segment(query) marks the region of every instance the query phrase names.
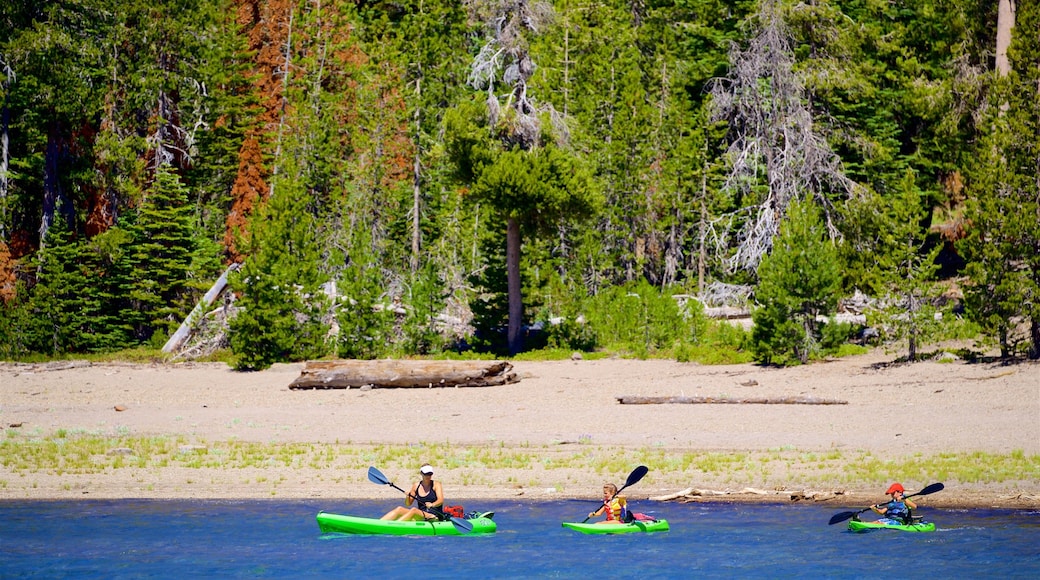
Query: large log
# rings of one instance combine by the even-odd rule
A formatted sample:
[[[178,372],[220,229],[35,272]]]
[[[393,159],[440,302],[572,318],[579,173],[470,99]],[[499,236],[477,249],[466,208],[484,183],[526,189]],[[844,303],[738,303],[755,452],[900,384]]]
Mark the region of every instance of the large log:
[[[509,363],[501,361],[354,360],[337,360],[333,361],[311,361],[306,364],[299,377],[289,385],[289,389],[329,389],[359,387],[390,388],[475,387],[494,386],[518,382],[519,379]]]
[[[724,397],[684,396],[620,396],[616,398],[620,404],[762,404],[794,404],[817,405],[844,405],[849,403],[845,400],[823,399],[814,397],[794,396],[772,397]]]

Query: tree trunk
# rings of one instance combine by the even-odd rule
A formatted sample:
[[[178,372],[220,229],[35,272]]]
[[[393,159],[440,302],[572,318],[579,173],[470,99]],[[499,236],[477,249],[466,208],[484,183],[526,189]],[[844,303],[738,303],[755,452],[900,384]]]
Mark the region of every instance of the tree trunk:
[[[1028,355],[1030,359],[1037,360],[1035,359],[1040,359],[1040,320],[1033,316],[1030,323],[1030,328],[1031,344]]]
[[[72,221],[73,216],[71,204],[64,200],[60,183],[59,166],[64,146],[61,131],[60,121],[51,121],[48,125],[47,141],[44,164],[44,192],[42,220],[39,232],[40,236],[40,246],[43,247],[45,237],[55,218],[57,212],[65,212],[67,219],[67,226],[71,229],[74,225]]]
[[[9,187],[9,134],[10,112],[7,102],[7,98],[13,79],[14,74],[10,66],[5,64],[4,70],[5,76],[2,86],[5,97],[0,112],[0,240],[8,241],[9,237],[6,228],[7,220],[6,212]]]
[[[804,336],[804,341],[801,350],[797,353],[802,364],[808,364],[814,338],[814,332],[812,324],[813,316],[810,314],[804,316],[802,321]]]
[[[519,223],[515,217],[509,217],[507,221],[507,241],[506,256],[508,299],[508,320],[507,341],[510,356],[521,352],[523,345],[522,325],[523,309],[520,273],[520,258],[521,240]]]
[[[421,90],[422,70],[420,64],[419,75],[416,81],[416,110],[414,115],[415,127],[415,149],[413,165],[413,196],[412,219],[412,236],[410,266],[413,274],[417,272],[419,267],[419,255],[421,244],[420,216],[421,204],[421,109]]]
[[[1015,0],[999,0],[996,42],[996,52],[995,67],[1000,77],[1006,77],[1010,70],[1007,52],[1012,40],[1012,30],[1014,26],[1016,9]]]
[[[279,172],[278,164],[281,158],[282,141],[288,105],[288,89],[291,66],[292,46],[292,38],[294,11],[290,4],[286,42],[284,50],[284,64],[282,70],[282,89],[280,98],[281,104],[276,136],[276,145],[272,163],[272,176],[270,184],[269,196],[273,198],[276,179]]]
[[[917,296],[910,295],[910,308],[907,314],[910,319],[910,331],[907,337],[907,361],[911,363],[917,360]]]
[[[708,218],[707,211],[706,176],[707,172],[707,161],[705,161],[705,167],[702,174],[702,185],[700,202],[701,218],[699,225],[699,241],[698,264],[698,296],[703,297],[705,288],[705,273],[707,257],[706,249],[707,223]]]

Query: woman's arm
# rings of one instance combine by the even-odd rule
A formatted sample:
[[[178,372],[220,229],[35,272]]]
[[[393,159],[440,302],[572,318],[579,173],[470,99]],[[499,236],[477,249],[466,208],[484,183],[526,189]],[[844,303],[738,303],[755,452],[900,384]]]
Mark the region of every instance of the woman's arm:
[[[418,483],[415,483],[411,488],[409,493],[406,494],[405,503],[406,506],[411,506],[418,491]]]

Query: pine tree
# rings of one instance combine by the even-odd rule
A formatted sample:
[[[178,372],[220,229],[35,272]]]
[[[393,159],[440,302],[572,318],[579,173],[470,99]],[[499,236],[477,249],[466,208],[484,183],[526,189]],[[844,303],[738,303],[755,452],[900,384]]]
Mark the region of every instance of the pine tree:
[[[183,174],[184,183],[198,198],[197,225],[213,241],[223,241],[225,221],[233,198],[232,188],[237,184],[241,190],[267,193],[267,186],[263,179],[263,161],[256,142],[258,103],[258,96],[253,92],[249,72],[251,61],[247,40],[236,20],[235,0],[211,0],[199,8],[206,16],[194,34],[199,37],[200,45],[193,57],[195,82],[190,85],[203,87],[185,95],[183,105],[194,120],[191,170]],[[252,143],[246,144],[247,136],[252,136]],[[241,161],[246,167],[238,167]]]
[[[987,335],[996,337],[1003,357],[1015,356],[1020,344],[1027,343],[1029,357],[1040,358],[1040,200],[1040,113],[1037,107],[1040,82],[1040,41],[1033,32],[1040,26],[1040,7],[1023,3],[1018,14],[1009,51],[1010,69],[1005,77],[996,73],[992,78],[979,129],[981,133],[968,186],[970,194],[966,218],[970,225],[968,237],[959,244],[967,259],[970,282],[964,290],[968,315],[982,326]]]
[[[27,308],[31,318],[24,339],[29,351],[53,355],[90,351],[94,345],[94,316],[98,311],[97,293],[93,281],[99,273],[92,269],[91,256],[82,242],[75,238],[63,219],[58,218],[49,229],[44,241],[44,250],[36,254],[32,263],[36,271],[36,283],[32,288]]]
[[[502,148],[500,144],[486,138],[485,130],[461,109],[448,118],[451,151],[465,182],[470,183],[469,199],[491,207],[501,221],[506,222],[506,270],[509,288],[508,293],[510,329],[507,338],[509,353],[519,352],[522,340],[519,323],[523,310],[520,288],[521,281],[520,264],[521,231],[537,234],[566,219],[579,219],[599,206],[600,198],[587,171],[576,156],[551,144],[528,150],[520,148]]]
[[[320,357],[328,352],[327,342],[331,305],[323,287],[330,279],[322,270],[323,254],[318,237],[319,229],[315,216],[318,209],[305,185],[296,177],[297,168],[293,154],[282,157],[284,172],[275,181],[275,194],[252,221],[252,233],[248,246],[248,256],[241,269],[230,278],[231,287],[242,294],[236,303],[239,311],[230,322],[230,343],[236,358],[235,367],[244,370],[265,369],[275,362],[297,361]]]
[[[386,290],[378,261],[374,259],[370,243],[366,233],[358,232],[353,241],[353,248],[347,255],[347,267],[343,270],[338,283],[339,302],[337,306],[338,342],[338,355],[343,358],[372,359],[385,355],[391,349],[393,321],[393,308],[389,294]]]
[[[752,349],[756,360],[766,363],[787,364],[793,362],[806,363],[814,353],[820,337],[820,328],[816,317],[831,312],[837,304],[840,290],[840,266],[836,247],[829,240],[819,212],[810,201],[793,203],[771,250],[758,267],[759,282],[754,296],[760,306],[753,313]]]
[[[907,361],[917,361],[919,344],[935,336],[938,326],[936,318],[941,315],[937,306],[942,290],[936,285],[935,274],[938,269],[936,258],[941,249],[941,245],[934,245],[929,249],[926,230],[921,226],[924,216],[924,196],[917,187],[914,172],[907,170],[901,182],[898,194],[888,198],[886,217],[882,231],[882,243],[885,250],[878,258],[886,293],[886,306],[882,311],[883,324],[892,330],[893,337],[907,342]]]
[[[413,275],[403,296],[407,310],[402,323],[402,347],[405,352],[423,355],[427,355],[440,350],[444,341],[437,327],[437,318],[445,306],[447,295],[443,282],[438,278],[436,269],[430,262]]]
[[[561,147],[566,130],[554,107],[535,98],[530,82],[535,70],[528,39],[552,16],[550,6],[525,1],[488,0],[471,5],[474,14],[484,22],[489,37],[473,62],[469,82],[472,87],[485,93],[483,112],[470,104],[460,106],[457,114],[447,120],[449,139],[448,149],[464,183],[471,186],[472,200],[489,204],[505,227],[507,291],[509,305],[507,339],[510,355],[522,350],[522,326],[524,315],[521,273],[522,227],[533,233],[567,217],[575,218],[595,211],[601,200],[584,165],[576,154]],[[509,89],[504,99],[498,96],[504,89]]]
[[[155,334],[158,347],[177,326],[191,308],[192,289],[189,285],[189,276],[196,247],[193,238],[193,209],[187,199],[187,189],[169,166],[163,165],[158,169],[130,230],[133,237],[132,248],[127,255],[129,276],[131,281],[128,295],[130,302],[125,319],[133,321],[133,333],[136,339],[143,342],[151,342]]]

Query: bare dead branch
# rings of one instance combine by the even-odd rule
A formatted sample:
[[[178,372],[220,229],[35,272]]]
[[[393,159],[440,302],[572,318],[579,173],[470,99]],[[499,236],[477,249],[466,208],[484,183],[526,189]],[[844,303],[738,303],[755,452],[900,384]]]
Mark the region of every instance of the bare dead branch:
[[[724,244],[735,238],[736,252],[727,260],[731,270],[754,270],[767,253],[791,202],[805,198],[812,198],[822,207],[829,234],[834,239],[840,236],[834,224],[833,197],[852,195],[858,186],[845,176],[841,161],[823,137],[817,133],[803,80],[794,68],[795,62],[788,32],[777,7],[771,2],[763,2],[758,18],[760,28],[745,50],[735,45],[731,51],[732,68],[729,76],[713,84],[712,120],[729,122],[731,143],[726,155],[730,173],[723,188],[751,202],[730,216],[730,225],[740,224],[736,231],[728,230],[721,240]]]
[[[505,141],[526,149],[536,146],[541,135],[541,120],[544,115],[550,118],[558,140],[564,140],[570,131],[557,129],[565,124],[563,118],[550,104],[537,102],[529,93],[528,82],[537,68],[529,53],[525,32],[537,33],[550,23],[555,13],[550,3],[525,0],[468,0],[466,4],[473,19],[484,22],[488,37],[486,42],[472,62],[468,82],[475,89],[488,91],[487,103],[490,123],[498,128]],[[509,91],[498,94],[496,89],[500,85]]]

